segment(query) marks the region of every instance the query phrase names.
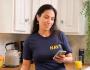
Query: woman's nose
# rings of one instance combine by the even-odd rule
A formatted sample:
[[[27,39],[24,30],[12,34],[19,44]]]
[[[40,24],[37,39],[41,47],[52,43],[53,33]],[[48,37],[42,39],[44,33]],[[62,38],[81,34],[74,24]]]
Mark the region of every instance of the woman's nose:
[[[48,24],[52,23],[52,20],[50,19],[48,19],[47,23],[48,21]]]

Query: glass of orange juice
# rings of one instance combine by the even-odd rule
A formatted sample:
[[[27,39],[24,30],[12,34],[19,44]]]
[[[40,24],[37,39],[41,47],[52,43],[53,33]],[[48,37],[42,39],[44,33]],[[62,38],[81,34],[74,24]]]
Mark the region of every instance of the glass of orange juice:
[[[82,68],[82,61],[77,60],[76,62],[75,60],[75,67],[77,70],[81,70]]]
[[[0,68],[3,66],[4,62],[4,56],[0,55]]]

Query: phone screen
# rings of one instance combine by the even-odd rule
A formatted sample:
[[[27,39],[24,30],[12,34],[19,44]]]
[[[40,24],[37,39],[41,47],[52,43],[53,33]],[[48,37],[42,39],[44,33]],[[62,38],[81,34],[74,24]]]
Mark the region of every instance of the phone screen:
[[[62,50],[58,51],[55,55],[56,56],[65,55],[66,51],[60,51]]]

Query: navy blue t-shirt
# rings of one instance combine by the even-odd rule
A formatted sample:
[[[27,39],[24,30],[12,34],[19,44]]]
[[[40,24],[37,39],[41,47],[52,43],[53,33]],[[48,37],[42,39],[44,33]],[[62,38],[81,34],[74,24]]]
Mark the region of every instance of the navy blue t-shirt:
[[[24,43],[23,54],[23,59],[30,60],[34,60],[32,61],[36,64],[35,65],[36,70],[65,70],[65,68],[64,63],[57,63],[57,62],[53,60],[53,56],[55,55],[58,50],[63,50],[67,51],[66,54],[71,53],[72,53],[70,46],[66,37],[63,32],[60,32],[58,35],[54,34],[53,34],[48,37],[44,37],[37,33],[33,34],[32,34],[26,39]]]

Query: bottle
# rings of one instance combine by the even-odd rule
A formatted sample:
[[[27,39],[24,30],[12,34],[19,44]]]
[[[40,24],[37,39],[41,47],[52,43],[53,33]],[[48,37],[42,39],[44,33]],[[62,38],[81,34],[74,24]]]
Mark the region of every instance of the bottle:
[[[84,49],[79,49],[79,60],[82,61],[83,65],[84,63]]]

